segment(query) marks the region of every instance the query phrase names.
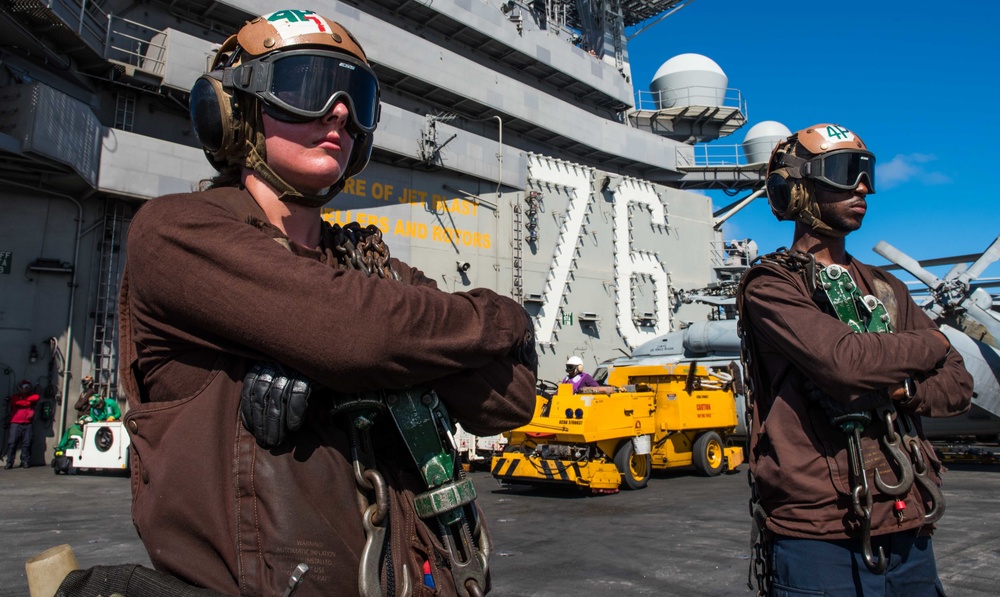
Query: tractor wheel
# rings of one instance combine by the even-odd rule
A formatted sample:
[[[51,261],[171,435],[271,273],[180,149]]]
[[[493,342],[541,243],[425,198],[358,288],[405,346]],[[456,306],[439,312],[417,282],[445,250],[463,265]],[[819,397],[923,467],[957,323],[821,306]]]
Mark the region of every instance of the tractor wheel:
[[[692,460],[695,468],[699,473],[705,476],[716,476],[720,474],[724,468],[725,458],[723,446],[720,436],[715,431],[710,431],[699,436],[695,442],[693,448]]]
[[[70,474],[74,474],[72,457],[64,456],[56,456],[52,462],[52,466],[56,475],[63,474],[69,475]]]
[[[625,485],[629,490],[642,489],[647,485],[651,472],[651,458],[649,454],[641,455],[635,454],[632,440],[625,440],[617,448],[614,459],[616,467],[621,474]]]

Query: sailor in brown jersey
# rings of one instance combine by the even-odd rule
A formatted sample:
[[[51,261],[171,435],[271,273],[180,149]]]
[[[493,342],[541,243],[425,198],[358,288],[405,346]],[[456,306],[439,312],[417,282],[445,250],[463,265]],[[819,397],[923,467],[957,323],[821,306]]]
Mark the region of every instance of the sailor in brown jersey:
[[[904,284],[889,273],[856,260],[846,251],[845,236],[860,227],[867,209],[867,196],[874,193],[874,156],[855,133],[837,124],[818,124],[798,132],[776,145],[768,167],[767,189],[770,206],[778,219],[796,221],[792,248],[766,256],[743,277],[738,303],[746,369],[749,378],[750,460],[757,542],[751,570],[762,593],[778,595],[936,595],[942,592],[935,567],[930,534],[945,505],[939,486],[941,465],[921,429],[920,416],[952,416],[969,410],[973,383],[958,354],[923,311],[912,301]]]
[[[440,441],[449,431],[448,412],[471,432],[491,434],[526,423],[534,408],[536,367],[532,323],[518,303],[484,289],[446,294],[419,271],[391,257],[377,227],[329,226],[319,212],[368,161],[379,114],[379,85],[359,43],[339,24],[307,10],[282,10],[254,19],[222,45],[212,70],[192,88],[191,111],[197,134],[219,175],[203,192],[157,198],[142,208],[132,223],[120,304],[122,380],[131,408],[125,419],[132,438],[133,520],[156,568],[198,586],[229,594],[278,595],[299,563],[310,566],[295,595],[474,595],[489,591],[488,539],[468,489]],[[405,403],[442,453],[425,463],[394,408]],[[427,501],[450,501],[449,507],[427,509]]]

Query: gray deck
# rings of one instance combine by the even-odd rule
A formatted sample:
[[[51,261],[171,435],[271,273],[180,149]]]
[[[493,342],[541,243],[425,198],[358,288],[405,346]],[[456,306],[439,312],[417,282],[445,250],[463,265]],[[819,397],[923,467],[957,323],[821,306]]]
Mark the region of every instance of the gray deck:
[[[744,584],[749,560],[746,465],[736,474],[704,479],[687,472],[656,475],[645,490],[595,497],[571,490],[504,488],[485,472],[472,472],[495,541],[493,596],[664,595],[693,596],[750,595]],[[57,544],[70,543],[81,566],[132,562],[150,565],[129,518],[129,480],[119,476],[55,476],[49,467],[0,471],[0,537],[0,597],[28,595],[23,562],[29,557]],[[1000,465],[962,464],[953,464],[946,478],[947,511],[934,540],[940,574],[950,597],[980,597],[1000,594]]]

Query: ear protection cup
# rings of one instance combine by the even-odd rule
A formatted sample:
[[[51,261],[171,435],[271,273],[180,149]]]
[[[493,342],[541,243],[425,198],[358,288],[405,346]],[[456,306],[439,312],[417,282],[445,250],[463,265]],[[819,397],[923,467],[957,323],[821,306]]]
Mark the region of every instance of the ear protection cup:
[[[780,220],[794,220],[801,214],[809,210],[812,197],[808,185],[801,179],[793,179],[789,182],[787,169],[783,168],[775,170],[766,178],[766,189],[768,200],[772,213]]]
[[[791,198],[791,193],[787,179],[781,173],[775,172],[768,175],[766,182],[766,192],[768,200],[772,213],[780,220],[790,219],[786,215],[790,206]]]
[[[223,88],[218,70],[200,77],[192,87],[189,104],[190,115],[195,134],[214,166],[226,165],[230,156],[241,147],[242,142],[234,113],[236,109],[233,96]]]

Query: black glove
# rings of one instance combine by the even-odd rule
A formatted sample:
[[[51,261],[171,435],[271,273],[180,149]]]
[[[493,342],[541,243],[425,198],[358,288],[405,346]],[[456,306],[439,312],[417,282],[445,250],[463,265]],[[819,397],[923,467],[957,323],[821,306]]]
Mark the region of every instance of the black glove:
[[[516,346],[511,350],[510,355],[513,359],[527,367],[537,379],[538,359],[536,348],[535,331],[534,322],[528,312],[523,310],[527,323],[527,332],[522,343]]]
[[[255,437],[258,445],[266,449],[278,446],[284,442],[289,432],[298,430],[302,425],[312,388],[311,381],[297,372],[275,363],[256,363],[245,376],[240,405],[241,419],[245,428]]]

